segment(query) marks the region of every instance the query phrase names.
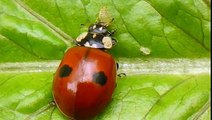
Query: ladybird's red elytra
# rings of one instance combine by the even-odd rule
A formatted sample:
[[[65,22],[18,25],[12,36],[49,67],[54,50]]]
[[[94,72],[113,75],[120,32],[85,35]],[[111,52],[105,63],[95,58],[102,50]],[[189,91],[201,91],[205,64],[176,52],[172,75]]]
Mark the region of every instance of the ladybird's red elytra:
[[[114,90],[116,85],[116,63],[111,55],[99,49],[85,47],[81,47],[77,46],[69,49],[64,56],[55,75],[53,85],[53,91],[54,99],[56,103],[59,108],[66,116],[75,118],[77,120],[88,120],[98,114],[107,104],[111,99]]]

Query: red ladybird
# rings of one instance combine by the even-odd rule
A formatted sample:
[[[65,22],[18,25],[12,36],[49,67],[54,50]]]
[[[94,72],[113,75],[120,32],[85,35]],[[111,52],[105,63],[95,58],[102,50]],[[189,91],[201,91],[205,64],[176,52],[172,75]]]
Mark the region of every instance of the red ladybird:
[[[71,119],[82,120],[89,120],[99,113],[108,104],[111,99],[114,90],[116,85],[116,72],[117,70],[115,61],[112,56],[105,51],[105,49],[109,49],[116,43],[115,39],[111,38],[113,33],[109,32],[106,27],[105,23],[99,22],[94,24],[89,27],[88,32],[82,34],[75,40],[78,46],[71,48],[65,53],[64,57],[59,66],[56,72],[53,83],[53,94],[56,104],[59,108],[65,115]]]

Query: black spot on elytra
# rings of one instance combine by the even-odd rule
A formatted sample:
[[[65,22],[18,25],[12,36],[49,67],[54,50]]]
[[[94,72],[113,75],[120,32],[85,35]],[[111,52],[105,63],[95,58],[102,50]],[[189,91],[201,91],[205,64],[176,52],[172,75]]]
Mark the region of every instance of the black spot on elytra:
[[[106,84],[107,80],[107,78],[103,71],[102,71],[95,73],[93,76],[93,81],[98,84],[102,86],[104,86]]]
[[[63,65],[60,69],[59,74],[60,77],[66,77],[70,75],[72,71],[72,68],[67,65]]]

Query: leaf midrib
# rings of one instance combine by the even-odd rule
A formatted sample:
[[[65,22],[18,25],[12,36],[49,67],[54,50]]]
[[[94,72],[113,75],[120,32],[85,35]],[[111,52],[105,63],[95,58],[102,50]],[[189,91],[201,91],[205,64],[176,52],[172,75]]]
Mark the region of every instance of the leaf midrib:
[[[210,60],[209,58],[191,59],[180,58],[172,59],[158,59],[160,58],[154,59],[142,59],[136,58],[138,59],[128,58],[120,58],[118,62],[120,66],[118,72],[123,73],[127,73],[128,75],[139,74],[199,74],[203,73],[210,74]],[[58,60],[54,60],[48,61],[33,62],[16,62],[0,63],[0,73],[14,73],[33,72],[55,72],[56,68],[59,66],[60,61]]]

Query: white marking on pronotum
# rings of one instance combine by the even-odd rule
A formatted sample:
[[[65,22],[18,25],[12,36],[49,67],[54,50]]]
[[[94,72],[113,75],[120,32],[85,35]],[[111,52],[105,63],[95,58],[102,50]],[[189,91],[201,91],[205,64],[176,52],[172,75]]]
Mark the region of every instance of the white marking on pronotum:
[[[94,30],[96,27],[96,25],[94,25],[93,28]]]
[[[95,38],[97,35],[94,33],[92,37]]]
[[[91,44],[90,46],[89,42],[87,42],[83,45],[86,47],[97,48],[98,48],[98,45],[96,44]]]
[[[144,59],[120,59],[118,62],[120,67],[119,72],[123,72],[128,74],[194,74],[207,73],[211,73],[210,68],[210,63],[211,65],[210,59],[206,58],[201,58],[203,59]],[[1,63],[0,66],[0,73],[11,73],[16,72],[14,73],[27,72],[55,72],[56,70],[59,65],[60,61],[47,61],[43,62],[38,62],[8,63]]]
[[[103,27],[100,27],[99,30],[102,31],[103,29]]]
[[[85,38],[87,36],[88,32],[84,32],[80,34],[76,39],[77,42],[81,42],[81,40]]]
[[[111,37],[104,37],[102,41],[103,45],[104,43],[104,48],[108,48],[107,49],[111,48],[113,44],[112,45],[112,41]]]

